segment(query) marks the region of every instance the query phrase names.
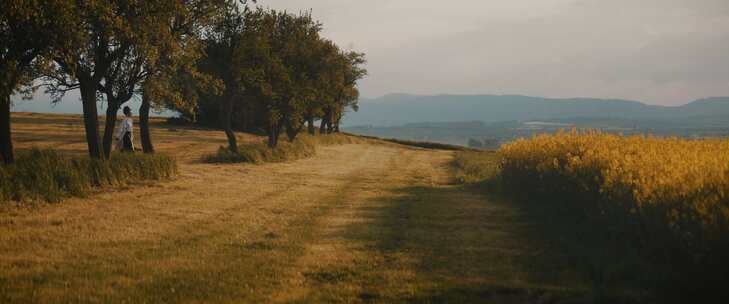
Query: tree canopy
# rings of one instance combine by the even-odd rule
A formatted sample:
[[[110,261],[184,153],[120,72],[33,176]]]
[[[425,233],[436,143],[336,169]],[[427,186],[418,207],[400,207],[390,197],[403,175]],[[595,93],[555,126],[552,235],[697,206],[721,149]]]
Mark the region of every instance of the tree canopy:
[[[68,1],[36,0],[5,0],[0,2],[0,158],[6,163],[12,163],[14,159],[12,145],[10,119],[10,95],[20,90],[24,93],[30,93],[34,88],[29,84],[44,67],[41,56],[48,56],[51,46],[63,38],[57,34],[58,29],[67,25],[67,13],[72,7]]]
[[[284,131],[292,141],[308,121],[313,134],[313,120],[320,119],[331,126],[325,132],[333,131],[347,108],[357,109],[356,101],[358,97],[357,81],[367,74],[361,66],[365,63],[364,54],[351,51],[343,51],[331,41],[321,37],[322,24],[314,20],[310,12],[295,14],[284,11],[257,9],[243,12],[235,30],[227,32],[228,38],[223,44],[219,38],[206,40],[207,57],[203,59],[202,69],[222,80],[226,89],[223,96],[206,95],[189,119],[199,119],[202,124],[228,120],[227,115],[231,115],[233,125],[239,129],[257,130],[266,132],[269,138],[269,146],[277,146],[278,138]],[[226,111],[216,112],[214,108],[221,103],[215,98],[222,98],[230,108]]]
[[[231,150],[237,150],[234,130],[245,129],[266,132],[270,146],[275,148],[280,134],[285,133],[292,141],[308,121],[310,133],[314,133],[313,122],[321,119],[324,133],[337,131],[339,122],[347,109],[357,110],[357,81],[366,75],[364,54],[340,49],[335,43],[321,36],[322,24],[313,18],[311,12],[297,13],[249,7],[246,0],[80,0],[10,0],[0,3],[0,111],[0,156],[7,162],[12,162],[12,141],[10,137],[10,95],[39,78],[55,102],[60,102],[66,92],[79,89],[81,94],[85,131],[90,157],[103,159],[110,157],[117,112],[130,99],[141,95],[140,122],[144,152],[153,152],[148,123],[149,109],[174,109],[191,122],[218,126],[226,132]],[[100,139],[97,108],[99,101],[107,105],[105,129]]]

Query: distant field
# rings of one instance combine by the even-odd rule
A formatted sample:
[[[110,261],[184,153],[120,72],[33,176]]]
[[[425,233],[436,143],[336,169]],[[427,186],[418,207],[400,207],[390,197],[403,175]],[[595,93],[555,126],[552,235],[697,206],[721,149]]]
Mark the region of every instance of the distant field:
[[[397,126],[379,126],[375,125],[353,126],[346,127],[345,131],[356,134],[409,141],[432,142],[476,148],[497,149],[500,145],[508,143],[520,138],[529,138],[541,134],[553,134],[561,130],[582,129],[590,129],[617,134],[630,135],[640,134],[662,136],[677,136],[688,138],[729,137],[729,124],[724,119],[717,121],[706,118],[694,118],[695,123],[684,123],[676,121],[661,121],[591,117],[569,118],[544,121],[521,121],[483,122],[479,121],[461,122],[431,122],[413,123]]]

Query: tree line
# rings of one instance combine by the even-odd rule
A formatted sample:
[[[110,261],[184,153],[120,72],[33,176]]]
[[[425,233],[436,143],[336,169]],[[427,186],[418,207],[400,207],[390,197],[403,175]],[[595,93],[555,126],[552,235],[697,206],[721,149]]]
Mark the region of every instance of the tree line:
[[[230,151],[238,152],[234,129],[258,129],[267,132],[269,147],[276,147],[282,133],[292,140],[304,129],[313,134],[316,130],[314,121],[321,120],[320,133],[336,132],[343,115],[350,108],[356,110],[358,96],[357,81],[366,75],[364,54],[340,49],[335,43],[320,36],[323,24],[313,19],[310,12],[294,13],[249,7],[251,1],[241,0],[8,0],[0,2],[0,109],[0,155],[5,163],[13,163],[10,115],[10,95],[21,92],[28,96],[40,86],[50,94],[54,102],[60,102],[65,93],[72,90],[80,90],[86,139],[90,158],[110,159],[117,111],[136,96],[140,96],[139,120],[142,146],[145,153],[154,153],[149,127],[149,110],[166,108],[178,111],[184,119],[198,123],[218,126],[226,132]],[[102,134],[98,121],[97,102],[104,102],[107,110]]]

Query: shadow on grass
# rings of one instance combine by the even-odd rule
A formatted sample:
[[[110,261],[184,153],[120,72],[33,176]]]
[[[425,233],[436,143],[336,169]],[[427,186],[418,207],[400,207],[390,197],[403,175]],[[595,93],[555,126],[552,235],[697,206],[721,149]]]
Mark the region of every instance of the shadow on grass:
[[[595,259],[585,257],[596,252],[581,250],[578,238],[590,236],[569,229],[585,229],[580,223],[570,222],[571,216],[504,200],[494,195],[483,195],[473,189],[461,186],[434,186],[430,187],[409,187],[396,190],[391,200],[373,202],[360,208],[359,212],[364,220],[349,227],[345,237],[352,241],[370,244],[368,250],[385,257],[384,268],[415,272],[413,278],[407,283],[418,287],[408,295],[382,294],[381,290],[365,290],[366,295],[377,300],[418,303],[629,303],[645,301],[643,290],[631,288],[632,278],[613,277],[591,266]]]

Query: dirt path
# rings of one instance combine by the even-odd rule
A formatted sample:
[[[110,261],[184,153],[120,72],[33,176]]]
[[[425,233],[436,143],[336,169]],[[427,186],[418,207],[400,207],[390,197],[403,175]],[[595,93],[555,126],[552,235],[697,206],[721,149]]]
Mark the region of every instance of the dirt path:
[[[37,210],[11,210],[0,216],[0,302],[350,302],[513,301],[521,303],[545,296],[543,290],[560,289],[545,282],[556,280],[530,277],[533,255],[516,210],[450,184],[448,166],[452,153],[360,144],[321,148],[316,157],[289,163],[258,165],[210,165],[188,161],[182,164],[181,176],[175,181],[99,194],[87,199],[73,199]]]

